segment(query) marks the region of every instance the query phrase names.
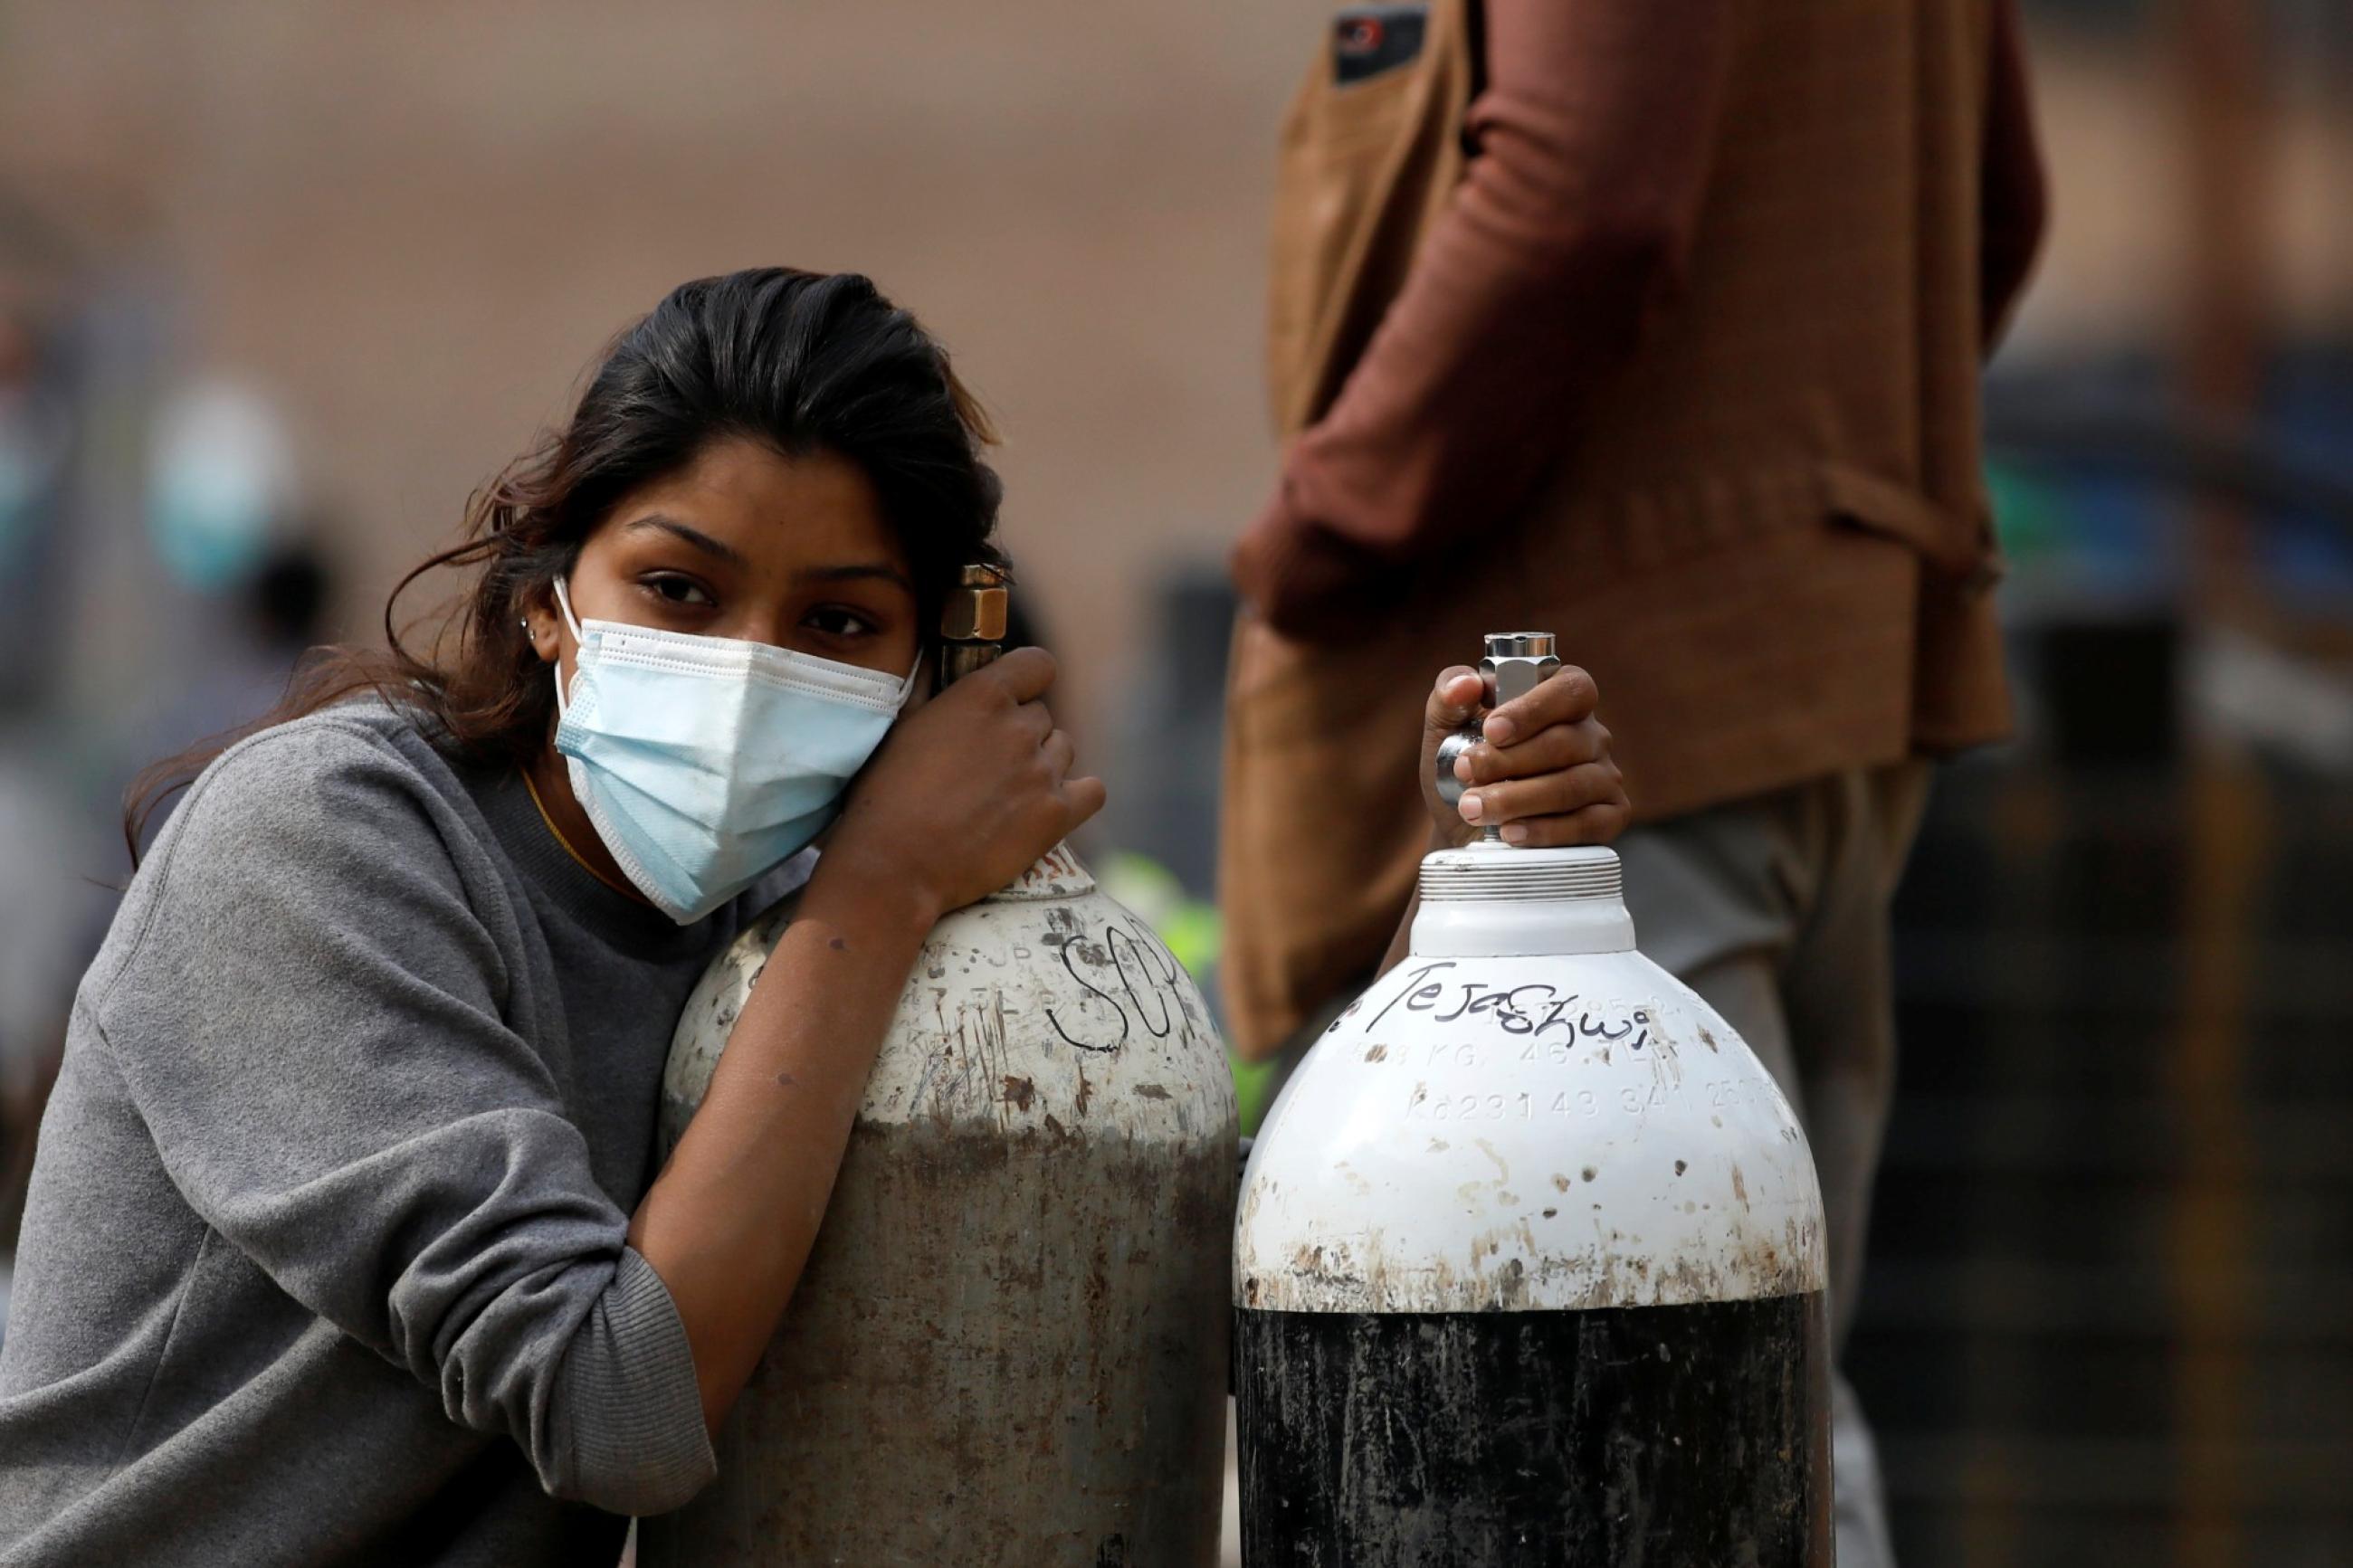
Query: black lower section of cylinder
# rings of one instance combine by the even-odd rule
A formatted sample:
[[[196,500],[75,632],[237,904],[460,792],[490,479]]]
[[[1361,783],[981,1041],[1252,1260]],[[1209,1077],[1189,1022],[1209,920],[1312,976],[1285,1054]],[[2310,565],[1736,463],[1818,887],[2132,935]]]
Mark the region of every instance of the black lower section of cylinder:
[[[1575,1564],[1581,1568],[1827,1568],[1832,1560],[1825,1298],[1818,1293],[1747,1301],[1581,1311],[1364,1314],[1239,1310],[1236,1368],[1245,1568],[1479,1568],[1504,1564]]]

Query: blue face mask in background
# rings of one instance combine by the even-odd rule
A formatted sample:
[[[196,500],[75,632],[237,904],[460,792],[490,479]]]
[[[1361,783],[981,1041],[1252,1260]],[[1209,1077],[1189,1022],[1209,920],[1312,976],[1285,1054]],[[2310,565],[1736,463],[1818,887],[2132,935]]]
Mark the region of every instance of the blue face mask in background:
[[[566,758],[574,793],[626,876],[651,902],[681,925],[701,920],[809,843],[838,815],[844,788],[880,744],[913,692],[913,672],[902,679],[764,644],[575,619],[565,583],[556,583],[556,599],[577,646],[569,692],[558,669],[557,751]]]
[[[155,551],[168,572],[186,588],[206,595],[226,593],[250,580],[265,560],[279,527],[293,508],[297,491],[291,443],[274,408],[263,398],[231,384],[206,382],[174,395],[158,416],[151,460],[147,521]]]

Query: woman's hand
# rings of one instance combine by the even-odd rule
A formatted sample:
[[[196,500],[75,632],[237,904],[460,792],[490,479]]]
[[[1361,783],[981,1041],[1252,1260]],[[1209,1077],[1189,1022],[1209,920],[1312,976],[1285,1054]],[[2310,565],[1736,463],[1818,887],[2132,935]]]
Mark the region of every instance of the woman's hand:
[[[1594,679],[1583,669],[1567,666],[1516,700],[1487,710],[1483,679],[1477,670],[1458,665],[1441,672],[1426,704],[1419,779],[1436,841],[1451,846],[1467,843],[1487,826],[1499,826],[1505,842],[1531,847],[1606,844],[1626,826],[1630,809],[1619,768],[1609,756],[1609,734],[1595,716],[1599,697]],[[1467,786],[1459,811],[1438,796],[1433,774],[1440,742],[1476,721],[1483,737],[1457,760],[1455,773]]]
[[[1075,752],[1069,735],[1056,728],[1042,699],[1056,679],[1056,661],[1043,648],[1017,649],[964,679],[903,716],[852,788],[820,862],[911,890],[930,921],[1004,888],[1105,803],[1105,788],[1097,777],[1070,777]]]

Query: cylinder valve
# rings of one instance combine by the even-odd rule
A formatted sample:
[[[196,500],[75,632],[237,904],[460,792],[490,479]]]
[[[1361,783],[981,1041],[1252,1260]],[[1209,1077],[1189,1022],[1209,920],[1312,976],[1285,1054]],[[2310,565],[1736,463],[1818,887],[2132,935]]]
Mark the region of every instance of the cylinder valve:
[[[1509,632],[1485,636],[1485,653],[1479,667],[1485,687],[1482,704],[1491,710],[1521,697],[1559,670],[1562,663],[1556,654],[1554,635],[1544,632]],[[1441,800],[1451,806],[1458,805],[1468,785],[1455,773],[1456,763],[1482,736],[1475,722],[1440,742],[1435,759],[1435,786]],[[1488,841],[1502,842],[1498,829],[1491,825],[1483,833]]]

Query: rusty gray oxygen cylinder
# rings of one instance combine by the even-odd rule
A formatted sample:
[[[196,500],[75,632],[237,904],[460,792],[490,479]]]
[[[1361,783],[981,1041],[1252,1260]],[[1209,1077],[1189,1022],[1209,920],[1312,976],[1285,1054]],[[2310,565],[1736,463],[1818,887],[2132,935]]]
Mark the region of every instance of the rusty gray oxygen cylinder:
[[[1009,888],[942,921],[924,943],[875,1066],[814,1251],[778,1333],[735,1405],[718,1445],[719,1479],[681,1511],[640,1522],[640,1563],[740,1568],[810,1564],[1000,1564],[1206,1568],[1216,1561],[1221,1495],[1237,1114],[1227,1053],[1194,984],[1147,925],[1103,894],[1068,847],[1060,846]],[[711,970],[688,1004],[667,1068],[660,1130],[665,1156],[700,1102],[733,1025],[796,904],[789,899],[753,925]],[[970,568],[945,612],[943,681],[986,663],[1004,635],[1006,587],[989,568]]]
[[[1245,1563],[1323,1568],[1657,1563],[1820,1568],[1831,1563],[1826,1278],[1820,1200],[1805,1136],[1769,1075],[1736,1034],[1693,992],[1637,952],[1611,850],[1516,848],[1493,837],[1424,859],[1409,957],[1379,979],[1322,1035],[1269,1114],[1244,1179],[1236,1240],[1237,1369]],[[1558,668],[1549,635],[1513,634],[1488,638],[1490,700],[1519,695]],[[1458,799],[1451,766],[1464,736],[1440,755],[1440,784]]]

